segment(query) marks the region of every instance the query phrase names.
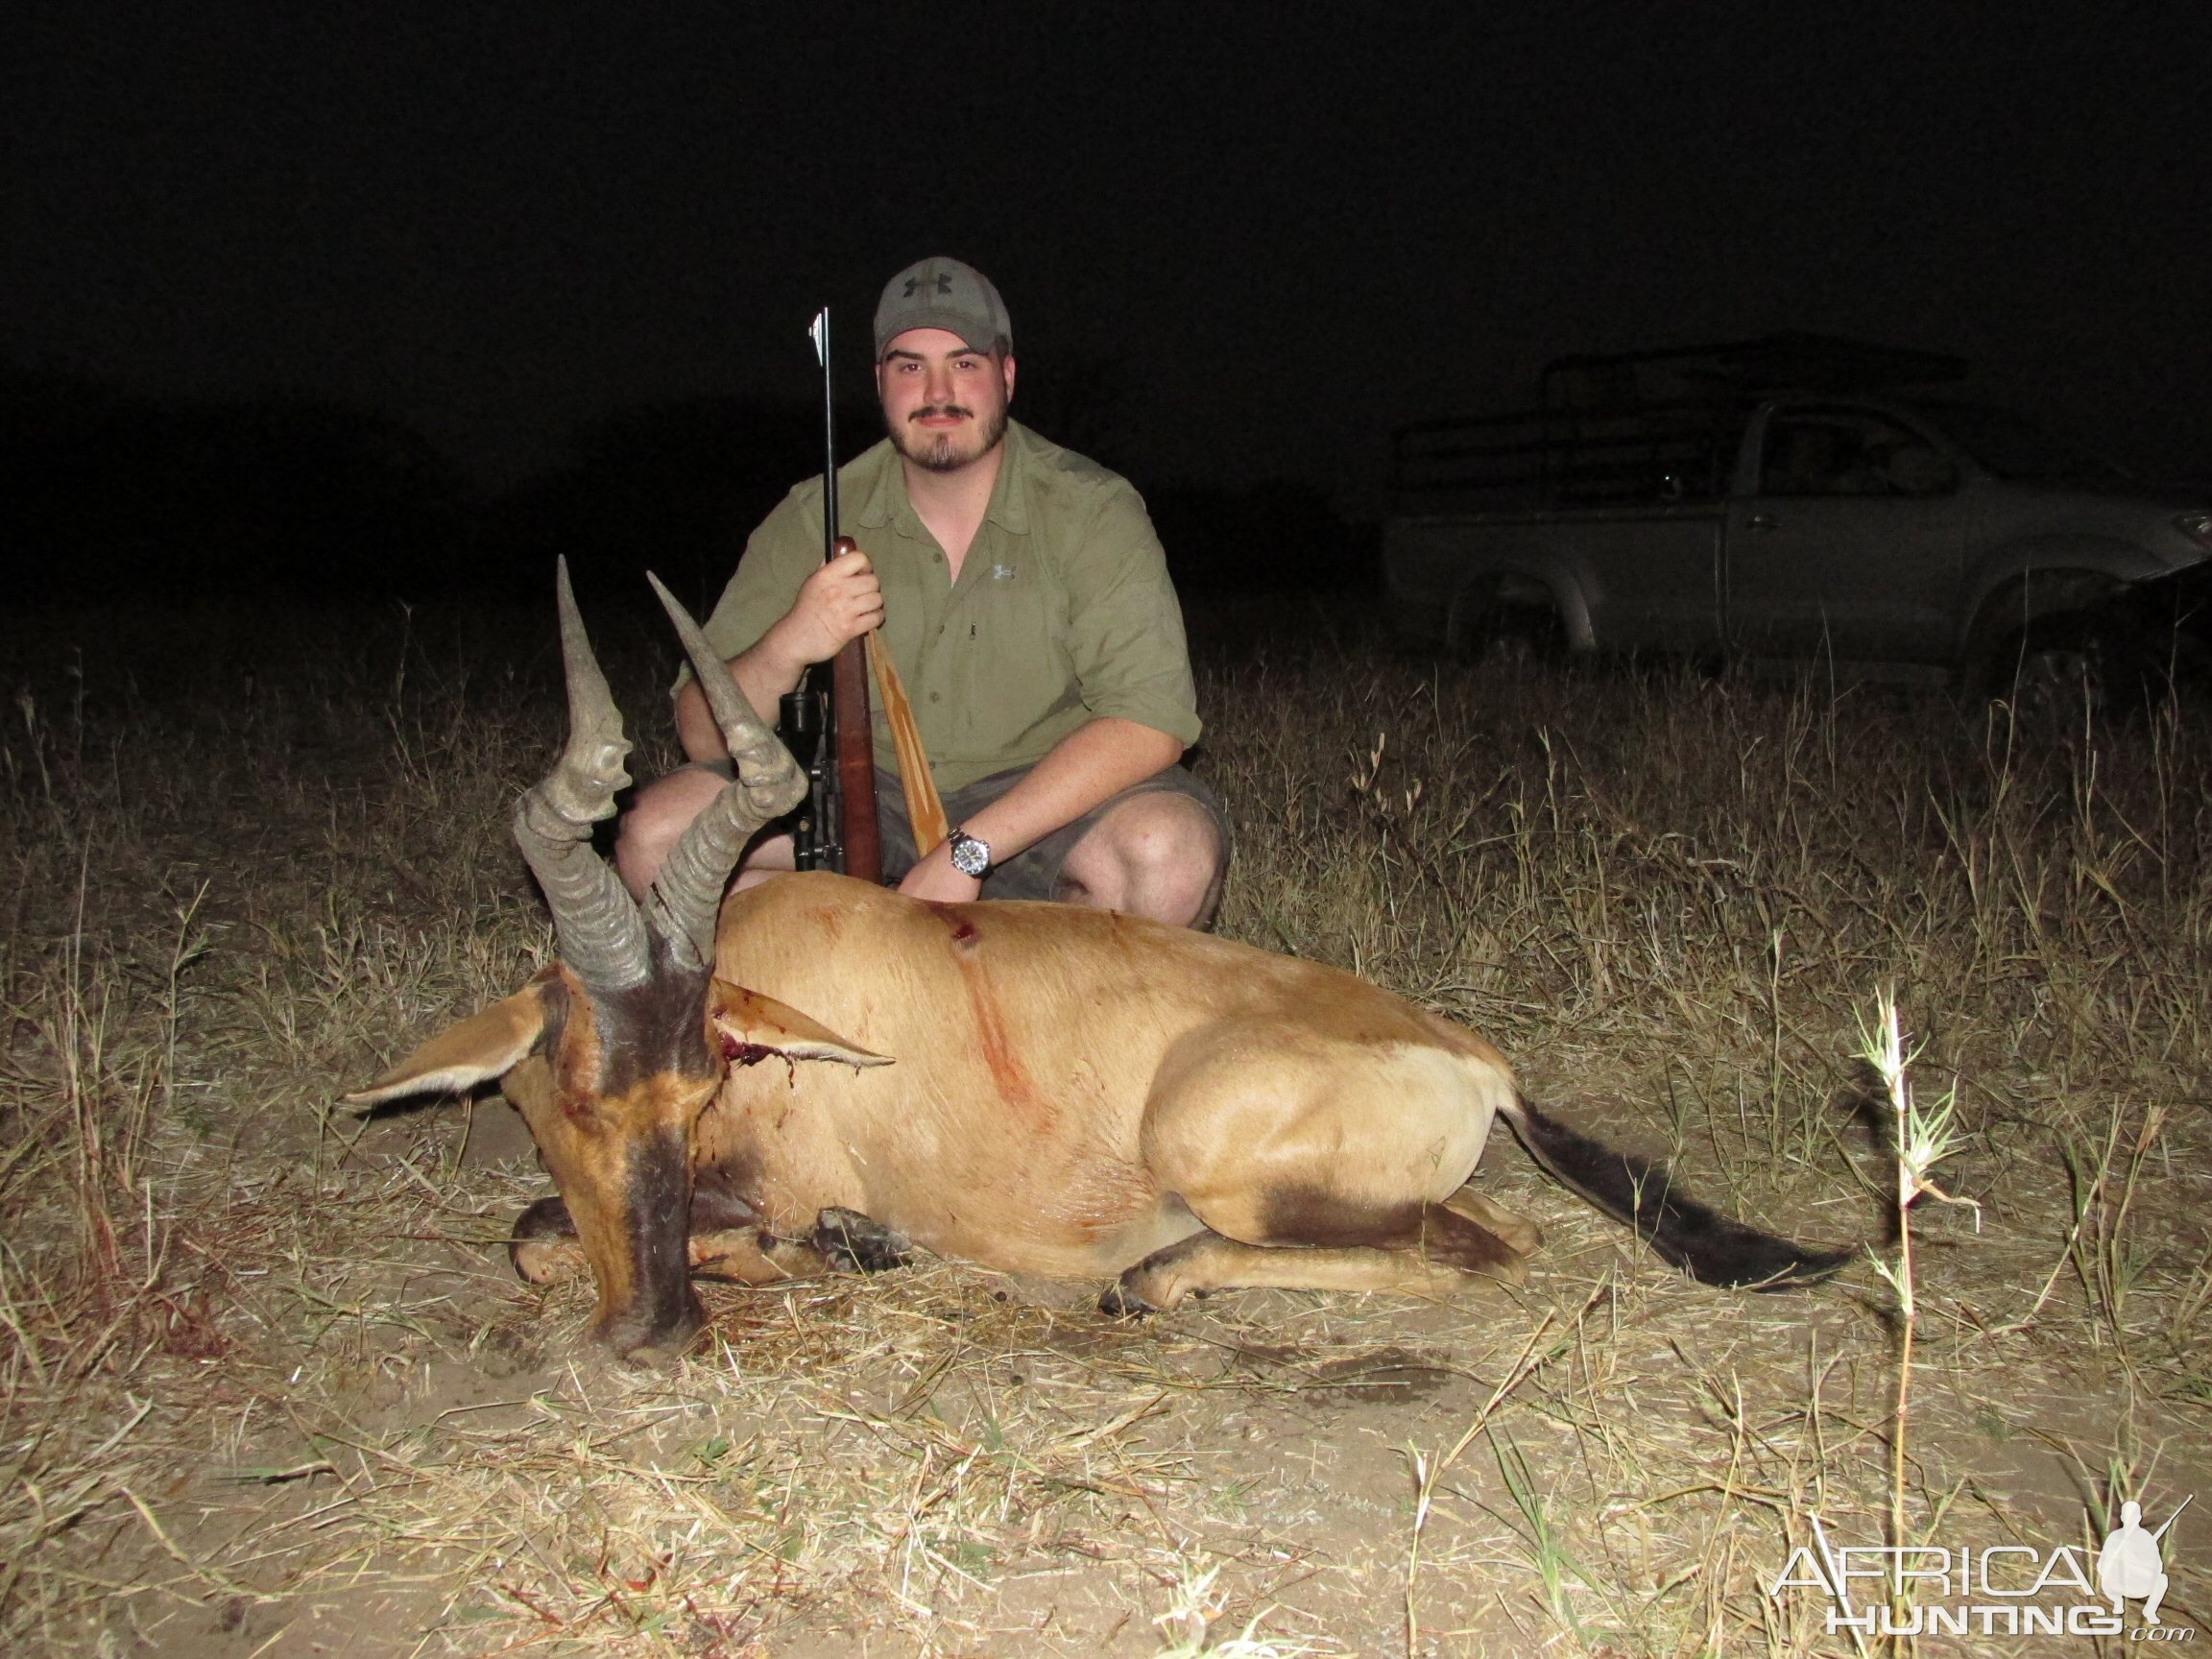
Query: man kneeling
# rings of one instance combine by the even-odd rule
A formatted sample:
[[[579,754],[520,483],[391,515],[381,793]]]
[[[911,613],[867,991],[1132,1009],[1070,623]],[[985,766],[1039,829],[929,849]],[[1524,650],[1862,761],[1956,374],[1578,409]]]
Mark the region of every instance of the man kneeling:
[[[838,470],[845,530],[861,547],[824,565],[821,480],[801,483],[755,532],[705,631],[755,709],[768,720],[811,666],[878,625],[905,684],[953,832],[937,847],[916,848],[896,777],[896,752],[878,709],[874,735],[886,878],[924,900],[1062,899],[1197,926],[1212,922],[1228,852],[1227,820],[1213,790],[1178,763],[1200,728],[1179,606],[1142,499],[1125,480],[1008,421],[1016,373],[1006,307],[986,277],[956,260],[934,256],[899,273],[885,288],[875,320],[876,381],[889,437]],[[695,685],[677,692],[678,734],[692,763],[642,789],[620,829],[615,860],[627,886],[641,895],[678,836],[732,775],[719,733]],[[790,836],[771,833],[749,849],[736,879],[741,886],[794,867]]]

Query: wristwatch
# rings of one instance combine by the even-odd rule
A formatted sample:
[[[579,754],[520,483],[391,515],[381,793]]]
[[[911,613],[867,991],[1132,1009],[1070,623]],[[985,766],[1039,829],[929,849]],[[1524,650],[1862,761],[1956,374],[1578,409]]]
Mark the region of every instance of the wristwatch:
[[[950,861],[956,870],[969,877],[979,880],[986,877],[993,868],[991,851],[986,842],[968,833],[963,829],[952,829],[948,839]]]

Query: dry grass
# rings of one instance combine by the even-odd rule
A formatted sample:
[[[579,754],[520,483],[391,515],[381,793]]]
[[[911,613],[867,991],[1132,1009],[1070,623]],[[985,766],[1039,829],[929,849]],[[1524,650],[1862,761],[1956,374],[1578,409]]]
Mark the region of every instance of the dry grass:
[[[950,1263],[873,1280],[709,1291],[715,1339],[674,1372],[625,1374],[579,1351],[584,1292],[519,1286],[494,1243],[543,1182],[499,1101],[356,1120],[331,1100],[436,1022],[509,990],[543,960],[549,933],[505,836],[505,805],[553,751],[561,712],[546,614],[506,618],[190,616],[123,638],[50,625],[8,642],[0,846],[13,882],[0,946],[0,1637],[12,1652],[1228,1653],[1830,1653],[1818,1603],[1765,1591],[1815,1512],[1833,1539],[1877,1543],[1887,1526],[1894,1297],[1870,1269],[1808,1297],[1726,1298],[1676,1280],[1501,1146],[1483,1179],[1549,1233],[1528,1289],[1456,1304],[1261,1291],[1132,1327],[1091,1312],[1092,1287],[1022,1284]],[[2212,791],[2201,710],[2032,745],[1938,700],[1652,675],[1503,672],[1392,656],[1357,616],[1294,610],[1201,622],[1212,766],[1238,818],[1227,932],[1348,966],[1486,1031],[1541,1096],[1623,1142],[1677,1159],[1702,1190],[1788,1232],[1877,1239],[1894,1175],[1870,1116],[1859,1027],[1888,984],[1921,1043],[1920,1087],[1959,1102],[1946,1185],[1984,1212],[1914,1212],[1918,1308],[1907,1528],[1960,1544],[2082,1542],[2124,1495],[2161,1517],[2206,1475]],[[668,655],[644,620],[599,630],[651,766]],[[2169,1622],[2204,1622],[2203,1550],[2176,1533]]]

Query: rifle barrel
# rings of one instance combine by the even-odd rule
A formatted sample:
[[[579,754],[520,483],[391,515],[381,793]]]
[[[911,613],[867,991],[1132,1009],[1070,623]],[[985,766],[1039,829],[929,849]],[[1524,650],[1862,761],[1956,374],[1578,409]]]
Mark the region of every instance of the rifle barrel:
[[[819,701],[821,736],[811,768],[808,813],[816,855],[810,861],[795,859],[799,868],[829,868],[876,883],[881,880],[881,840],[875,797],[873,747],[865,638],[854,638],[842,647],[825,673],[810,671],[808,692]],[[830,310],[824,306],[809,330],[823,370],[823,495],[825,565],[858,545],[839,533],[838,483]]]

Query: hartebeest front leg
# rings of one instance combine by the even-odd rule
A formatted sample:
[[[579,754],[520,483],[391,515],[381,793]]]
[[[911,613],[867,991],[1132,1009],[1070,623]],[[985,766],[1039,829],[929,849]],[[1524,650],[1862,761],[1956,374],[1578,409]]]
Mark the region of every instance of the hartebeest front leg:
[[[564,1201],[556,1194],[535,1202],[517,1217],[509,1240],[511,1262],[519,1277],[533,1285],[545,1286],[564,1282],[589,1273],[589,1264],[579,1242],[576,1226]]]
[[[757,1286],[815,1276],[847,1265],[828,1249],[811,1241],[783,1241],[765,1237],[751,1207],[720,1190],[703,1186],[694,1195],[685,1253],[690,1269],[715,1279]],[[510,1258],[519,1277],[534,1285],[548,1286],[589,1275],[590,1267],[565,1202],[557,1194],[535,1202],[517,1218],[510,1239]]]
[[[711,1276],[757,1286],[830,1273],[878,1273],[907,1266],[916,1249],[905,1236],[850,1209],[828,1208],[820,1212],[815,1229],[804,1239],[779,1239],[756,1225],[692,1233],[689,1241],[692,1264]],[[694,1228],[698,1223],[698,1211],[694,1207]]]
[[[723,1184],[716,1170],[701,1170],[695,1180],[689,1214],[688,1258],[693,1270],[710,1278],[760,1286],[821,1275],[837,1265],[831,1254],[816,1239],[780,1239],[769,1231],[757,1206]]]
[[[834,1267],[843,1272],[873,1273],[894,1270],[910,1264],[917,1249],[910,1238],[858,1212],[834,1206],[820,1211],[811,1242]]]

